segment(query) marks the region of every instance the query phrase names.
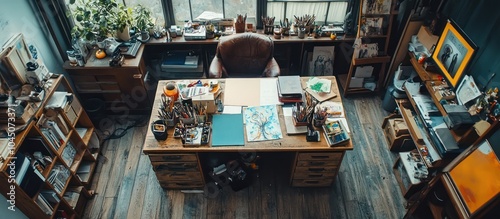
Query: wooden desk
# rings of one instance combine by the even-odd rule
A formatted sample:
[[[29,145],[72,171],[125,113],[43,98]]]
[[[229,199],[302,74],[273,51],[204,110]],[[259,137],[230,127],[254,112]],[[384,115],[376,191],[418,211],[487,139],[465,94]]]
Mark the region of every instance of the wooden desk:
[[[301,75],[304,62],[305,52],[312,52],[315,46],[335,46],[335,74],[345,74],[348,72],[351,59],[351,54],[347,54],[351,49],[355,38],[351,37],[343,37],[332,40],[328,37],[312,38],[307,38],[301,39],[296,36],[285,36],[280,39],[275,39],[272,34],[268,36],[273,40],[275,46],[274,51],[274,56],[280,67],[281,71],[281,75]],[[194,50],[201,51],[203,55],[203,60],[205,67],[205,73],[207,73],[210,63],[215,55],[217,43],[220,41],[216,39],[196,40],[185,40],[183,36],[177,36],[167,43],[166,38],[152,39],[146,43],[146,50],[145,54],[154,56],[146,59],[158,59],[162,55],[153,55],[170,50]],[[166,76],[164,78],[172,78]]]
[[[339,170],[342,159],[347,150],[352,150],[353,146],[351,141],[346,145],[335,147],[329,147],[321,133],[321,142],[306,142],[305,135],[296,135],[288,136],[285,129],[283,113],[280,106],[278,111],[283,138],[278,140],[271,141],[249,142],[245,139],[245,146],[234,146],[212,147],[208,146],[190,147],[184,147],[179,139],[173,138],[172,129],[170,129],[167,140],[163,141],[159,141],[155,139],[149,126],[143,147],[143,152],[149,155],[153,168],[162,187],[170,189],[200,188],[205,185],[205,176],[209,171],[205,164],[199,159],[207,153],[246,152],[266,153],[269,152],[286,152],[293,153],[294,157],[291,166],[290,184],[293,186],[330,186]],[[157,112],[159,107],[161,92],[168,81],[159,81],[149,125],[158,118]],[[338,94],[332,101],[342,102],[335,76],[324,77],[332,80],[332,90]],[[303,87],[305,82],[308,78],[303,78]]]
[[[103,59],[96,59],[94,55],[91,55],[85,66],[70,66],[68,60],[64,63],[63,67],[71,77],[77,92],[82,100],[93,98],[99,98],[105,102],[107,112],[113,114],[126,114],[130,113],[137,114],[144,114],[150,111],[150,102],[144,81],[146,74],[146,66],[143,57],[144,46],[141,46],[135,58],[126,58],[121,67],[109,67],[110,56]]]

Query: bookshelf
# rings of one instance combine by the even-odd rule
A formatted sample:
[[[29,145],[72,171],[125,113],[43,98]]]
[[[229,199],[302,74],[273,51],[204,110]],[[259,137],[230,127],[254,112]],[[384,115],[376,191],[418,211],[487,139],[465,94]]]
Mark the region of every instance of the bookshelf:
[[[92,195],[90,184],[97,161],[100,145],[100,140],[90,119],[81,106],[80,101],[76,98],[70,85],[64,76],[60,75],[56,78],[49,79],[44,87],[44,97],[36,104],[37,108],[32,112],[31,117],[22,130],[15,133],[14,143],[9,152],[9,156],[5,157],[0,164],[0,190],[8,201],[14,198],[16,206],[29,218],[80,218],[86,202]],[[84,174],[79,170],[85,169]],[[17,180],[12,180],[13,176]]]
[[[354,51],[348,73],[339,75],[339,81],[343,89],[345,97],[351,93],[363,93],[378,92],[383,84],[386,70],[386,65],[391,61],[391,56],[387,53],[391,32],[393,20],[398,13],[395,0],[388,0],[376,1],[361,0],[358,18],[358,30],[356,40],[354,43]],[[369,68],[369,72],[365,71]]]

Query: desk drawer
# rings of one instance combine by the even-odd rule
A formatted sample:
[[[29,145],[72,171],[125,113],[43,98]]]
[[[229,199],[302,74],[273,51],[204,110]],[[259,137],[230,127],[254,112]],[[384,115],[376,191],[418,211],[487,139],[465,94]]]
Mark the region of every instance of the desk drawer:
[[[314,167],[331,166],[338,166],[339,162],[340,161],[332,161],[334,160],[326,161],[299,161],[301,160],[297,161],[297,167]]]
[[[197,162],[198,159],[195,153],[186,153],[184,154],[150,154],[149,157],[152,163],[153,162],[159,162],[157,161],[164,162],[174,161],[177,162]]]
[[[313,180],[324,179],[331,179],[335,177],[335,172],[309,172],[305,171],[307,172],[296,172],[294,175],[294,179],[309,179]]]
[[[333,178],[329,178],[331,179],[294,179],[292,182],[292,186],[297,187],[316,187],[329,186],[332,184],[333,180]]]
[[[204,183],[201,181],[167,181],[169,182],[164,181],[160,181],[160,185],[162,188],[169,189],[185,189],[196,188],[200,188],[204,187]]]
[[[162,171],[156,171],[156,173],[157,177],[160,182],[169,181],[202,181],[202,175],[198,172],[190,172]]]
[[[340,161],[343,155],[343,152],[330,152],[324,153],[319,152],[315,153],[299,153],[298,156],[298,160],[301,161],[305,160],[318,161]]]
[[[307,174],[312,173],[310,174],[317,173],[334,173],[336,172],[338,168],[335,166],[326,166],[322,167],[296,167],[294,176],[295,176],[300,173],[305,173]]]
[[[199,172],[198,163],[194,162],[185,162],[187,163],[179,162],[152,162],[153,170],[156,172],[166,171],[177,172]]]

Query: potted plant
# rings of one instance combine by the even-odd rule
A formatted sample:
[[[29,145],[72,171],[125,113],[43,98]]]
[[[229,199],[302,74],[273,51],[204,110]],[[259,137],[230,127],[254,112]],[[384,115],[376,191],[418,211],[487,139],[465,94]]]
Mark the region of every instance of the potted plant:
[[[76,0],[71,0],[69,4],[75,5],[74,9],[72,14],[67,16],[74,16],[76,23],[72,30],[72,38],[80,38],[84,39],[88,41],[93,41],[100,42],[106,38],[114,33],[114,30],[112,20],[107,18],[114,15],[117,4],[115,0],[89,0],[87,1],[79,0],[78,4],[75,4]]]
[[[113,27],[116,31],[116,38],[117,38],[124,41],[129,41],[131,37],[130,36],[130,28],[132,24],[133,20],[132,8],[126,7],[122,4],[119,4],[116,12],[114,17],[113,18]]]
[[[149,28],[153,28],[154,24],[152,23],[151,14],[152,14],[150,10],[140,4],[138,4],[134,9],[134,14],[135,26],[141,33],[141,40],[146,42],[149,38]]]

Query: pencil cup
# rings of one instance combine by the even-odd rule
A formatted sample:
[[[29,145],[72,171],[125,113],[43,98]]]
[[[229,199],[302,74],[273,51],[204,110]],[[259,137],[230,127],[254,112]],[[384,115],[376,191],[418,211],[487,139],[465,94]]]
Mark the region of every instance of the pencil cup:
[[[197,120],[197,123],[205,123],[206,121],[206,115],[198,115],[196,116]]]
[[[235,25],[235,32],[237,33],[241,33],[245,32],[245,23],[239,23],[237,22],[233,25]]]
[[[171,119],[165,119],[164,121],[166,126],[169,127],[173,127],[177,124],[178,120],[177,122],[178,119],[175,117]]]
[[[156,140],[166,140],[167,136],[167,126],[166,126],[164,121],[162,120],[157,120],[153,122],[152,125],[151,129]]]

